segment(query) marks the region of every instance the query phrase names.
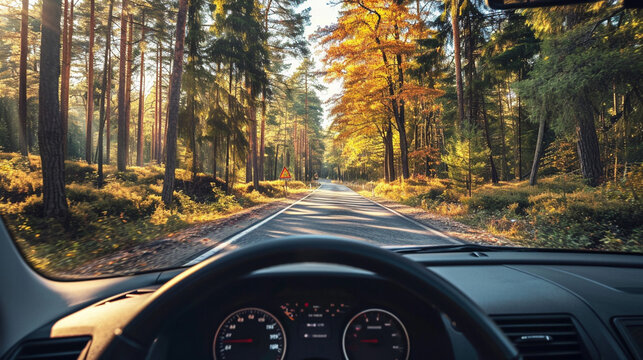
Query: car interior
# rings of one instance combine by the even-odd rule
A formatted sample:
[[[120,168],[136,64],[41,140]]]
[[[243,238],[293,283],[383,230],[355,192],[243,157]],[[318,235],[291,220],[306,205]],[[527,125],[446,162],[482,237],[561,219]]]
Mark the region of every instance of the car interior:
[[[68,280],[47,277],[27,262],[4,224],[0,223],[0,358],[8,360],[47,359],[55,360],[80,359],[339,360],[516,359],[589,360],[643,359],[643,253],[490,246],[470,243],[429,246],[377,246],[364,241],[324,235],[298,235],[272,239],[208,256],[190,266],[93,278]],[[488,0],[490,8],[503,9],[561,5],[565,0]]]
[[[20,256],[4,229],[2,233],[2,262],[3,286],[2,297],[2,350],[7,359],[63,359],[82,358],[145,359],[206,358],[252,358],[257,353],[228,353],[222,349],[244,342],[263,342],[263,359],[329,359],[476,359],[640,359],[642,352],[643,259],[640,255],[489,248],[465,245],[450,250],[404,249],[396,252],[352,240],[311,236],[274,240],[212,257],[190,268],[103,279],[64,282],[47,279],[33,271]]]

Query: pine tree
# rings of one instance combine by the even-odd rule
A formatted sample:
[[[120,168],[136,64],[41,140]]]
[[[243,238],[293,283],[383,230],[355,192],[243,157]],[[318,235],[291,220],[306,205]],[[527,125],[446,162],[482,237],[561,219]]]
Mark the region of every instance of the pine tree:
[[[174,49],[174,59],[170,85],[169,94],[168,119],[167,136],[166,144],[167,148],[167,154],[164,181],[163,180],[162,199],[167,206],[171,204],[173,196],[176,164],[177,130],[181,82],[183,63],[185,32],[187,12],[187,0],[179,0],[176,27],[176,41]]]
[[[44,215],[48,217],[55,217],[66,223],[69,217],[65,191],[64,158],[63,136],[64,130],[59,107],[58,89],[60,72],[60,35],[61,4],[59,0],[43,0],[42,7],[42,33],[40,51],[40,64],[39,107],[39,145],[41,158],[43,182],[42,188]]]

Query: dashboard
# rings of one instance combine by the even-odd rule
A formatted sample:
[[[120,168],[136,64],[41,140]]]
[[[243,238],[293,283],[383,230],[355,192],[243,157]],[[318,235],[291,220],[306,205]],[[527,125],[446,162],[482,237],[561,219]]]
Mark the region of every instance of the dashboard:
[[[416,294],[373,273],[348,266],[310,263],[299,263],[258,270],[240,279],[218,279],[201,292],[182,301],[182,306],[165,312],[148,358],[157,359],[217,359],[314,360],[477,359],[477,352],[456,323],[438,309],[419,300],[420,295],[430,298],[431,294]],[[549,252],[496,251],[405,255],[410,259],[422,264],[459,289],[493,319],[526,359],[643,359],[643,256],[633,255]],[[31,355],[35,346],[45,344],[47,351],[58,343],[77,341],[79,358],[97,358],[106,343],[113,339],[114,330],[125,325],[146,303],[159,287],[183,271],[179,269],[161,273],[140,275],[118,279],[121,290],[95,298],[91,303],[80,304],[23,337],[4,355],[6,359],[17,359],[27,350]],[[69,283],[75,286],[88,286],[80,283]]]
[[[283,276],[277,281],[267,274],[247,278],[226,287],[225,297],[216,291],[178,316],[165,331],[168,339],[167,358],[184,358],[225,360],[248,359],[293,360],[331,360],[335,359],[366,360],[448,359],[453,357],[448,336],[440,313],[424,305],[412,294],[383,279],[368,275],[350,277],[311,275],[303,276],[299,275]]]

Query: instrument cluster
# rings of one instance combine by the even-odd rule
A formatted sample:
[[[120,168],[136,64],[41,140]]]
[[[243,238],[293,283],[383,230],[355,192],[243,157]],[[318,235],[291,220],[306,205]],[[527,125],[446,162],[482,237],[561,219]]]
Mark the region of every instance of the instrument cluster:
[[[277,306],[267,308],[255,307],[242,307],[228,314],[220,323],[214,336],[212,347],[214,360],[268,359],[272,360],[297,359],[393,360],[408,360],[411,344],[407,329],[399,317],[389,310],[378,308],[357,308],[348,302],[338,301],[316,301],[297,300],[282,302]]]

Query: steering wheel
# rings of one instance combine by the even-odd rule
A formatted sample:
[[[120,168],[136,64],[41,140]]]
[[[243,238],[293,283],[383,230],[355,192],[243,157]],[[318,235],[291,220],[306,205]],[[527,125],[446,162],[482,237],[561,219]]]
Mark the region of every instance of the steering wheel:
[[[434,306],[450,317],[473,345],[482,359],[521,359],[515,347],[483,310],[457,288],[432,271],[394,252],[363,242],[334,237],[314,236],[297,236],[274,240],[267,240],[261,243],[221,254],[205,260],[175,277],[160,288],[151,296],[136,315],[121,329],[116,329],[113,336],[100,355],[100,359],[145,359],[167,314],[174,313],[217,283],[238,279],[256,270],[273,266],[305,262],[329,263],[350,266],[373,272],[396,283],[414,294],[429,306]]]

